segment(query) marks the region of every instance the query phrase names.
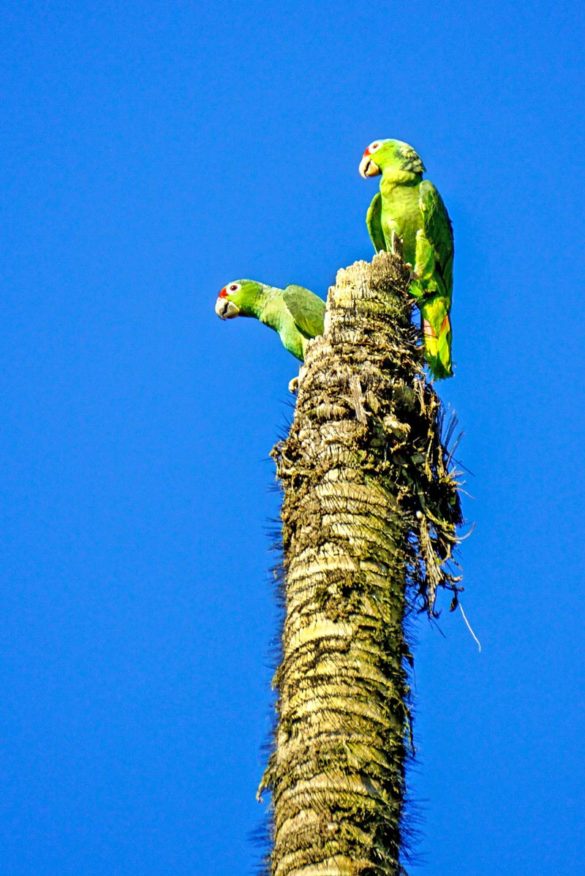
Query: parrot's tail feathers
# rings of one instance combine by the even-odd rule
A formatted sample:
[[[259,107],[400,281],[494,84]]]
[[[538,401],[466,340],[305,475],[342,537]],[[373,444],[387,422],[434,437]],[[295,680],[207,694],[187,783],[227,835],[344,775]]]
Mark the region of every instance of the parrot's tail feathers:
[[[437,337],[431,324],[427,319],[423,319],[423,331],[425,338],[434,338]]]
[[[439,325],[434,325],[427,319],[423,317],[423,330],[425,349],[425,354],[430,370],[435,378],[444,379],[453,376],[451,357],[451,326],[448,314],[444,314]]]

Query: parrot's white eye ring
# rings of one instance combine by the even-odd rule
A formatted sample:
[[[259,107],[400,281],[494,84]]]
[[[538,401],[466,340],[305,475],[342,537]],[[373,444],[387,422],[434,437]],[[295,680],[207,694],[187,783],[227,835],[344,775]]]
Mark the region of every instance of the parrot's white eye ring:
[[[368,150],[371,153],[377,151],[381,146],[382,145],[382,141],[375,141],[369,145]]]
[[[237,291],[241,288],[241,284],[237,283],[233,283],[228,286],[228,293],[234,293]]]

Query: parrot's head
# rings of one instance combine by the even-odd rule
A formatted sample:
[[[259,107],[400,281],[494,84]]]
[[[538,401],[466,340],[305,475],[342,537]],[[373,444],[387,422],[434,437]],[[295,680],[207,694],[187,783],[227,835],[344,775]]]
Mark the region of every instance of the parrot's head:
[[[359,171],[362,177],[366,178],[375,176],[388,171],[395,171],[417,175],[421,175],[425,169],[423,162],[413,147],[402,141],[392,139],[374,140],[365,150],[359,165]]]
[[[242,279],[230,282],[220,290],[215,305],[215,312],[222,319],[229,319],[241,316],[256,316],[253,307],[263,290],[262,284],[251,280]]]

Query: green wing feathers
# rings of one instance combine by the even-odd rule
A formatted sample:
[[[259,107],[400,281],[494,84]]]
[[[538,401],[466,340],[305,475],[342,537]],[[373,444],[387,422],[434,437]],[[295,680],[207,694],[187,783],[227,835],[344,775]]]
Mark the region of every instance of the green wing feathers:
[[[384,235],[382,227],[382,197],[379,191],[372,200],[366,216],[366,223],[368,231],[376,252],[383,251],[387,249]]]
[[[429,291],[439,292],[447,298],[450,308],[453,279],[453,259],[454,253],[452,225],[441,196],[433,184],[425,179],[419,185],[419,204],[423,219],[423,227],[417,236],[416,258],[415,271]],[[424,241],[428,246],[418,244]]]
[[[423,228],[417,232],[415,273],[417,277],[413,284],[421,311],[426,360],[433,375],[437,378],[446,378],[452,376],[451,348],[452,334],[449,312],[451,307],[454,251],[452,227],[447,211],[439,193],[430,181],[424,180],[419,186],[419,203],[423,219]]]
[[[296,285],[288,285],[283,292],[283,299],[295,322],[300,332],[308,338],[314,338],[324,333],[324,319],[326,304],[321,298],[309,290]]]

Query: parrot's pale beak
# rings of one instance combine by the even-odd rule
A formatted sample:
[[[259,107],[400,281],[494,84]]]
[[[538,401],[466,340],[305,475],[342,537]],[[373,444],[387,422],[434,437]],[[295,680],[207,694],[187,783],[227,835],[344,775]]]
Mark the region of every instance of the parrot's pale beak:
[[[236,317],[239,315],[240,311],[236,304],[225,297],[218,297],[215,304],[215,313],[222,319],[228,319]]]
[[[364,178],[372,177],[380,174],[381,172],[380,168],[378,167],[368,155],[364,155],[361,160],[359,166],[359,171],[360,175]]]

